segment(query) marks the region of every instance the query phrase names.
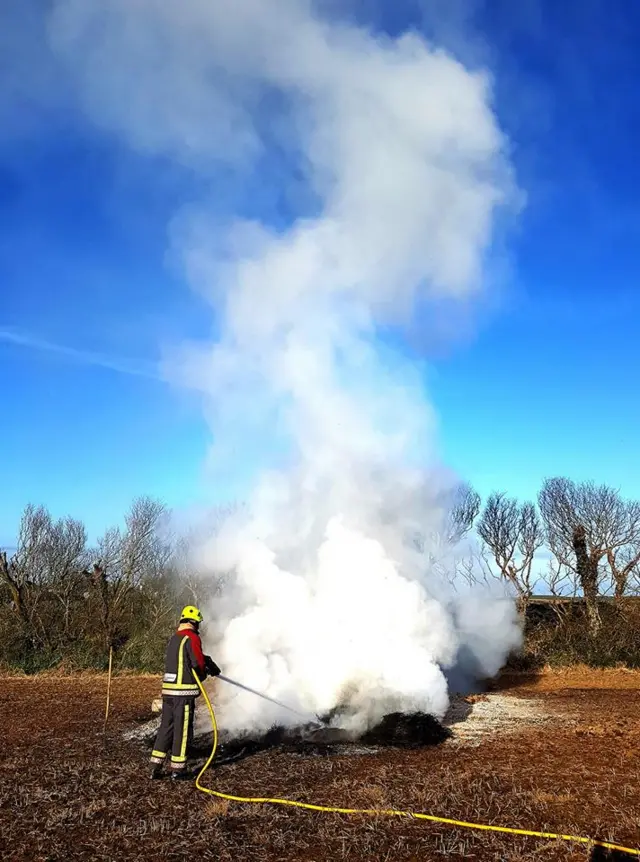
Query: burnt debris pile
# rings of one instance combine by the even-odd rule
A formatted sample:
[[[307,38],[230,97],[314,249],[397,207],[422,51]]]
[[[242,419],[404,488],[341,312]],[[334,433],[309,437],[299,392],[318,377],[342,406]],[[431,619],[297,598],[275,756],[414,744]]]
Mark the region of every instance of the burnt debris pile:
[[[423,713],[407,714],[396,712],[385,716],[380,723],[362,736],[359,740],[365,744],[378,746],[405,747],[413,748],[431,745],[440,744],[452,736],[452,732],[431,715]]]
[[[288,728],[277,726],[262,734],[249,733],[233,738],[221,734],[216,761],[217,765],[234,762],[265,751],[277,749],[284,752],[300,755],[321,756],[359,754],[385,747],[414,748],[441,744],[452,735],[451,731],[432,716],[424,713],[405,714],[397,712],[387,715],[375,726],[362,734],[354,734],[340,727],[312,724]],[[210,748],[211,740],[209,736],[196,738],[194,753],[205,754]]]

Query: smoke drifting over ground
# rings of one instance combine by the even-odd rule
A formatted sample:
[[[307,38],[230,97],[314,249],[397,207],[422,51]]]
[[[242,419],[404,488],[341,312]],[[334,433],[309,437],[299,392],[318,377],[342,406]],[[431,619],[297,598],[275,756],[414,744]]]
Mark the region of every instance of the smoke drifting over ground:
[[[241,470],[261,449],[288,454],[287,469],[258,472],[247,511],[231,520],[201,554],[210,570],[231,572],[224,597],[206,610],[222,634],[216,658],[226,673],[299,708],[325,713],[340,705],[342,723],[361,730],[393,711],[422,711],[442,716],[448,704],[446,672],[458,668],[477,675],[494,674],[519,637],[513,604],[502,596],[451,587],[453,551],[444,538],[454,480],[438,464],[432,411],[419,370],[397,346],[402,325],[445,313],[451,331],[481,293],[497,214],[513,199],[504,141],[491,108],[489,81],[410,32],[394,40],[324,18],[306,0],[184,0],[180,4],[157,0],[60,1],[51,22],[52,43],[76,76],[84,104],[98,125],[119,133],[138,151],[175,160],[201,177],[202,199],[176,217],[171,236],[193,287],[212,302],[217,332],[215,343],[190,348],[167,368],[172,377],[201,392],[215,441],[212,463]],[[215,190],[225,168],[257,191],[277,169],[291,186],[290,211],[277,227],[232,211],[222,219]],[[222,719],[229,727],[264,727],[277,717],[269,704],[247,695],[231,696]],[[276,167],[274,152],[288,167]]]

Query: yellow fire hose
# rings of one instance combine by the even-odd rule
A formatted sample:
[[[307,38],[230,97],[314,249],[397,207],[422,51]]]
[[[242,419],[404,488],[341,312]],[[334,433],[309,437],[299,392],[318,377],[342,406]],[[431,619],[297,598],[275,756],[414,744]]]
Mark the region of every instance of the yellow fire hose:
[[[347,815],[362,815],[380,817],[399,817],[420,820],[478,831],[493,832],[544,839],[559,840],[598,847],[640,857],[640,850],[626,847],[586,837],[528,830],[502,826],[462,821],[423,813],[391,809],[368,809],[346,808],[313,804],[287,799],[264,797],[244,797],[228,794],[201,785],[201,779],[213,762],[218,744],[218,732],[214,709],[203,685],[194,673],[210,715],[213,729],[213,745],[210,755],[196,778],[196,787],[199,791],[224,800],[242,803],[279,805],[320,812]]]

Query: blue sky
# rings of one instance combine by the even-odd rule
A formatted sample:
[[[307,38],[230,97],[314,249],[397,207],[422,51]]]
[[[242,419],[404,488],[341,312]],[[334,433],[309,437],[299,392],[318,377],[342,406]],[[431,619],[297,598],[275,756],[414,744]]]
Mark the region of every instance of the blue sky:
[[[502,488],[522,498],[534,496],[544,476],[561,474],[611,483],[630,496],[640,496],[640,460],[635,451],[640,434],[637,343],[640,330],[640,162],[637,151],[640,128],[640,53],[640,7],[622,0],[534,0],[426,4],[365,0],[352,6],[355,19],[394,34],[411,25],[442,42],[468,62],[487,64],[495,76],[497,114],[509,138],[518,179],[528,203],[508,241],[510,267],[497,304],[454,349],[434,351],[429,383],[439,417],[444,458],[483,493]],[[195,177],[159,159],[144,159],[90,125],[65,93],[64,75],[59,78],[60,96],[52,99],[47,83],[60,72],[49,68],[37,2],[9,0],[0,48],[13,66],[12,83],[0,98],[0,385],[4,415],[0,427],[0,543],[13,544],[20,512],[27,502],[46,503],[56,515],[71,514],[84,518],[93,536],[120,518],[133,496],[149,492],[175,507],[189,506],[212,495],[201,474],[209,436],[196,401],[156,380],[154,365],[165,345],[205,333],[210,322],[167,258],[167,225],[177,208],[195,195]],[[292,203],[282,192],[287,165],[273,162],[263,180],[241,188],[232,175],[217,191],[221,208],[242,209],[273,223],[286,218]],[[235,497],[242,489],[221,483],[212,494]],[[37,68],[24,64],[37,53]]]

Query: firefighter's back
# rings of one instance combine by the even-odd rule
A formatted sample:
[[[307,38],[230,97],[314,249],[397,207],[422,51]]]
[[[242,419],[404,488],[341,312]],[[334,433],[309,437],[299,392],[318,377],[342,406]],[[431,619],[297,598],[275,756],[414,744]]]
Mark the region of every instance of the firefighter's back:
[[[197,697],[200,692],[192,671],[191,651],[189,647],[190,637],[183,632],[176,632],[169,640],[165,655],[165,664],[162,691],[163,696]]]

